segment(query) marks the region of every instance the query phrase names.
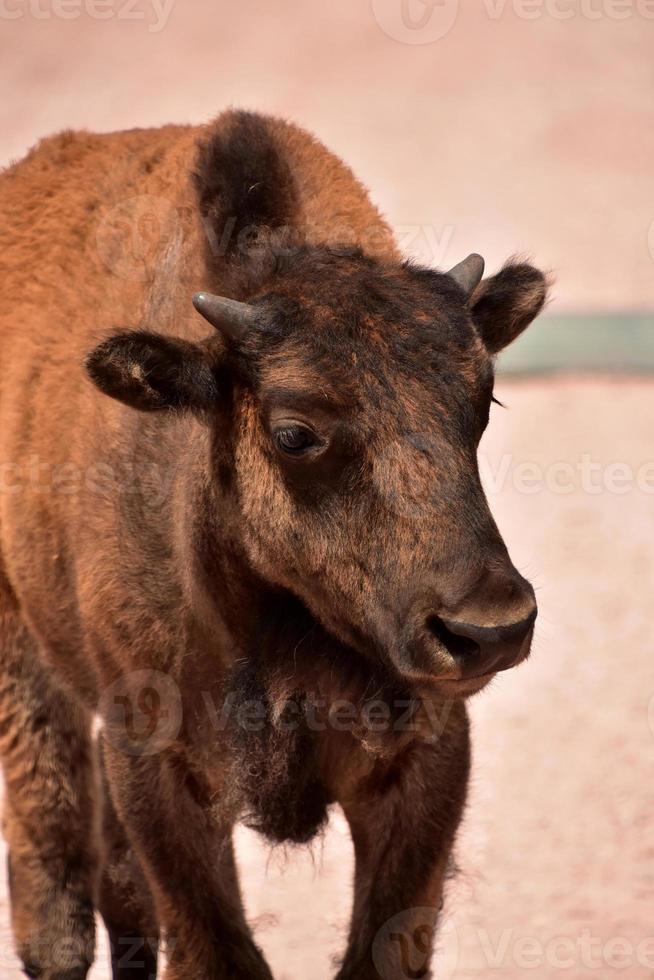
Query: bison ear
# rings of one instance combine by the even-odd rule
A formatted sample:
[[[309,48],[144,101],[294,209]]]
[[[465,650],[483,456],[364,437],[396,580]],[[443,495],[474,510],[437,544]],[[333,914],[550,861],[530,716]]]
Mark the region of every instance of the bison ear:
[[[97,347],[87,357],[85,367],[91,379],[102,392],[134,408],[144,411],[155,411],[165,409],[187,409],[200,410],[209,408],[217,399],[217,386],[210,361],[204,349],[190,342],[143,331],[116,334]]]
[[[469,302],[471,316],[489,352],[496,353],[508,345],[528,326],[541,310],[547,297],[548,279],[541,271],[526,263],[508,264],[495,275],[483,280],[474,291]]]

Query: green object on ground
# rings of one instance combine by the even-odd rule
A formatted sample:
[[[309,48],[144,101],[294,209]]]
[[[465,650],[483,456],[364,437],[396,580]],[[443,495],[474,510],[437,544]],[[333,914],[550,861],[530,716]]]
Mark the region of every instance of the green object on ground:
[[[523,335],[498,357],[498,373],[506,375],[566,372],[654,373],[654,314],[549,314],[541,317],[530,326]]]

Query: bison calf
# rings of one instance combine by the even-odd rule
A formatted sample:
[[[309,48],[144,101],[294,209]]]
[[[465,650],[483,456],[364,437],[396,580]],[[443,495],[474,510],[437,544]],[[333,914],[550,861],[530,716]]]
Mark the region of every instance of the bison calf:
[[[235,821],[244,818],[273,841],[309,842],[338,802],[350,823],[356,856],[352,925],[338,980],[426,976],[448,860],[465,799],[469,752],[465,698],[528,655],[536,609],[532,589],[512,565],[481,489],[476,454],[493,398],[493,356],[527,326],[545,302],[546,278],[529,264],[513,263],[484,280],[482,259],[473,254],[446,273],[420,267],[400,258],[392,234],[349,169],[310,135],[280,120],[233,110],[206,127],[168,127],[103,135],[67,132],[45,141],[0,178],[0,257],[3,293],[0,416],[0,624],[0,746],[6,781],[5,817],[14,934],[28,976],[54,980],[82,980],[93,960],[95,907],[108,925],[115,980],[154,977],[160,936],[166,943],[166,980],[263,980],[271,976],[244,917],[231,841]]]

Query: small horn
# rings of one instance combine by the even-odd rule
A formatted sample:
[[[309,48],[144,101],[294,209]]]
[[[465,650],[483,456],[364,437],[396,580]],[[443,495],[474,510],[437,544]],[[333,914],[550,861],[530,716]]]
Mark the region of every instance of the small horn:
[[[257,321],[257,312],[256,308],[248,304],[208,293],[200,292],[193,295],[192,301],[195,308],[212,326],[220,331],[232,340],[240,340]]]
[[[481,280],[484,272],[485,263],[483,258],[479,254],[473,253],[449,270],[449,273],[469,297]]]

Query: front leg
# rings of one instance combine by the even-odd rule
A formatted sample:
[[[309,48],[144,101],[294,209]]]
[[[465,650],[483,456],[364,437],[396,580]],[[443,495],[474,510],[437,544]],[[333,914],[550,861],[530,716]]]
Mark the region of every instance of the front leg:
[[[429,977],[435,927],[442,900],[443,884],[452,846],[464,805],[469,771],[469,741],[466,711],[461,702],[454,704],[446,727],[435,743],[414,742],[391,762],[378,763],[370,775],[340,801],[350,825],[356,858],[354,906],[348,948],[336,980],[406,980]]]
[[[250,934],[244,915],[233,854],[230,825],[219,827],[203,802],[192,775],[179,757],[163,752],[157,756],[131,756],[105,743],[105,763],[113,801],[130,840],[142,864],[156,903],[158,919],[165,935],[167,966],[164,980],[272,980],[272,975]]]

